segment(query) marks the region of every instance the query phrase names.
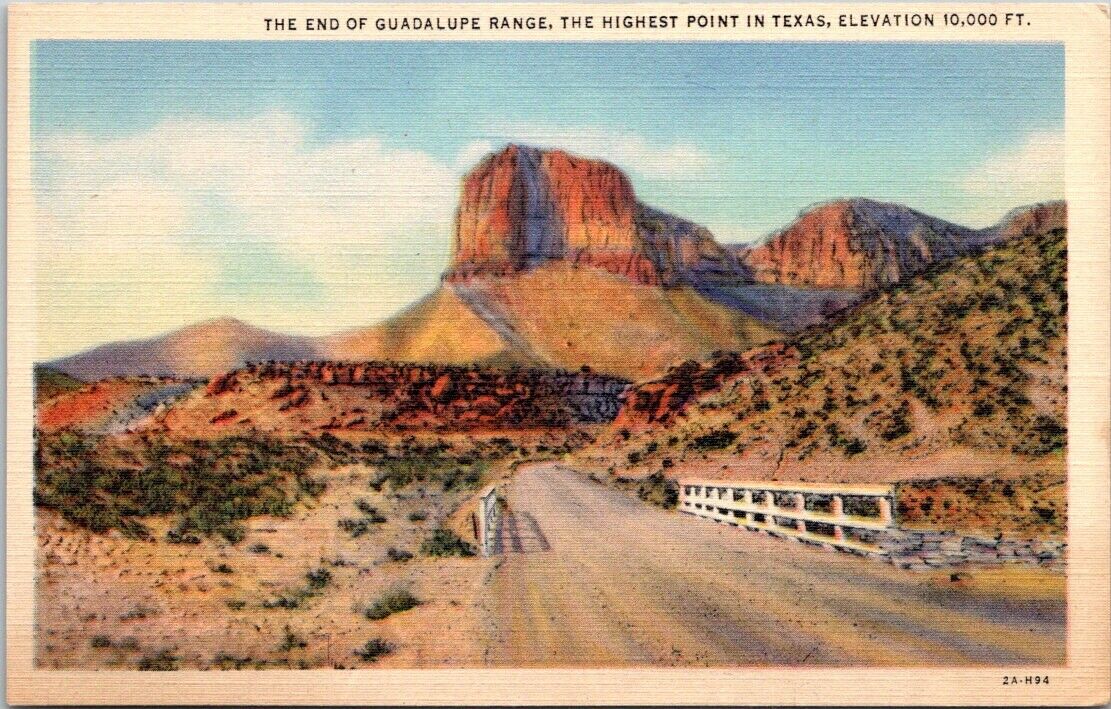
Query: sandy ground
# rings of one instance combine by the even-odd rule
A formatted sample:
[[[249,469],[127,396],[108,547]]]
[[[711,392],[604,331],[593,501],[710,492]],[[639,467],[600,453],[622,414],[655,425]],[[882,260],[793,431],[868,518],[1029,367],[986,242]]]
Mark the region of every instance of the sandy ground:
[[[908,572],[874,560],[820,550],[652,507],[557,464],[523,466],[507,490],[508,507],[500,540],[505,553],[482,604],[488,643],[484,661],[495,666],[640,666],[1056,664],[1065,661],[1065,586],[1062,574],[1018,566],[972,570],[954,582],[949,572]]]
[[[321,498],[286,518],[259,517],[248,520],[248,538],[235,546],[207,538],[200,545],[173,545],[161,540],[148,542],[126,539],[115,533],[100,536],[71,526],[51,511],[37,510],[38,554],[36,659],[42,668],[131,669],[164,651],[176,658],[180,669],[240,668],[435,667],[482,664],[481,652],[473,639],[480,634],[472,603],[494,559],[421,557],[420,541],[470,493],[452,494],[412,486],[399,494],[373,492],[366,484],[374,472],[360,465],[325,472],[329,486]],[[406,587],[422,601],[420,606],[381,620],[369,620],[362,614],[384,591]],[[337,528],[337,520],[361,516],[353,501],[362,497],[388,518],[357,539]],[[332,580],[295,608],[265,608],[264,602],[307,588],[306,572],[326,568]],[[353,651],[374,637],[392,644],[394,651],[371,664],[356,658]],[[392,546],[415,554],[408,562],[390,562],[385,553]],[[284,647],[287,627],[296,638],[295,647]],[[409,521],[409,513],[425,512],[425,521]],[[217,571],[224,564],[231,573]]]

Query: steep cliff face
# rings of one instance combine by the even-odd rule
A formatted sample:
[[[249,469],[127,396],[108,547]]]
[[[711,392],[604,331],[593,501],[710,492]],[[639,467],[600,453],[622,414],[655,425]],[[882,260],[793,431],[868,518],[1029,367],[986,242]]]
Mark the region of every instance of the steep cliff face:
[[[559,151],[542,151],[529,147],[513,145],[486,158],[465,177],[457,216],[453,270],[454,275],[503,274],[530,268],[546,261],[598,256],[603,262],[617,264],[613,256],[640,257],[635,218],[637,205],[631,185],[623,173],[607,163],[576,158]]]
[[[728,249],[717,242],[709,230],[699,225],[645,205],[638,205],[637,222],[639,235],[657,270],[668,281],[681,281],[697,285],[705,281],[724,280],[735,281],[739,279],[748,280],[747,273]]]
[[[783,285],[870,290],[894,284],[938,261],[951,258],[984,241],[981,232],[937,219],[900,205],[855,198],[824,204],[801,215],[796,221],[759,246],[743,250],[739,255],[757,282]]]
[[[550,261],[564,261],[582,267],[599,268],[649,285],[685,283],[703,276],[737,275],[740,271],[733,255],[715,242],[707,229],[638,203],[629,179],[617,168],[605,162],[577,157],[558,150],[542,150],[526,146],[510,145],[486,158],[464,178],[456,224],[453,261],[446,280],[464,280],[477,275],[504,275],[534,268]]]
[[[1038,235],[1066,227],[1067,211],[1065,202],[1049,202],[1013,210],[996,225],[985,229],[971,229],[929,216],[901,205],[862,199],[852,199],[823,204],[804,213],[794,222],[759,246],[735,248],[734,254],[756,282],[769,284],[868,291],[896,284],[922,271],[931,264],[968,253],[977,248],[1016,238]]]

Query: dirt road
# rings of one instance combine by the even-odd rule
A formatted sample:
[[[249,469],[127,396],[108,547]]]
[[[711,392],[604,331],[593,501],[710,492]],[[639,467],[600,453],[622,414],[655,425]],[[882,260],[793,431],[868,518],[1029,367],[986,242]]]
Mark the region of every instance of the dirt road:
[[[509,509],[502,526],[503,561],[489,579],[484,605],[486,633],[485,663],[496,666],[642,666],[1059,664],[1064,662],[1065,608],[1063,575],[1017,567],[976,570],[954,581],[950,571],[931,573],[905,571],[875,560],[820,550],[652,507],[553,463],[522,468],[507,489]]]

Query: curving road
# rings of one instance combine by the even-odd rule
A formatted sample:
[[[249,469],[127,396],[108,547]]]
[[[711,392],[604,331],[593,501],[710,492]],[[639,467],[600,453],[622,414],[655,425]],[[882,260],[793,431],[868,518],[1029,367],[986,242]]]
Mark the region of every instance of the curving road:
[[[820,550],[656,508],[553,463],[522,467],[507,489],[508,509],[501,528],[502,561],[488,579],[485,591],[486,663],[493,666],[533,666],[963,665],[1060,664],[1064,662],[1065,610],[1063,577],[1039,570],[1015,567],[975,570],[954,582],[948,572],[922,573],[901,570],[875,560]]]

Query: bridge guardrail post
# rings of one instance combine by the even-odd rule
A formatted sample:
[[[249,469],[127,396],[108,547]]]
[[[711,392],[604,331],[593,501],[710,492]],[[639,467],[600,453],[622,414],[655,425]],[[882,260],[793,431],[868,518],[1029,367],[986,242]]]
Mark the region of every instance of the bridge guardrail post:
[[[497,552],[498,513],[497,486],[491,486],[480,496],[478,507],[479,546],[483,556],[491,556]]]

